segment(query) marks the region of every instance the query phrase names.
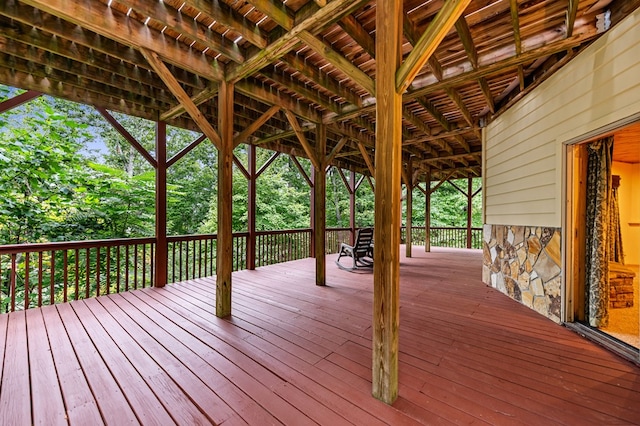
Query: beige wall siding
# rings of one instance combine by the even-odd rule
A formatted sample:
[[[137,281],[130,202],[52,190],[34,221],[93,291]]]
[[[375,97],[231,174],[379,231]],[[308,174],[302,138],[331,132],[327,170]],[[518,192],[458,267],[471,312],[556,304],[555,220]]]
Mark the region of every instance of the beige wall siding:
[[[485,128],[484,167],[484,204],[485,224],[499,224],[561,227],[563,148],[564,143],[640,112],[640,10],[637,10],[528,95],[509,110]]]

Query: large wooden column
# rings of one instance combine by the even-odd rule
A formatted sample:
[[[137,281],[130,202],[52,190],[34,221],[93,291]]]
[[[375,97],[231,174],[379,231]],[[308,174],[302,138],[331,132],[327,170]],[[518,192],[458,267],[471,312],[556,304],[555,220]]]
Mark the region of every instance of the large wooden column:
[[[467,195],[467,236],[466,243],[469,250],[472,246],[472,200],[474,195],[473,192],[473,182],[471,177],[468,178]]]
[[[318,123],[316,131],[316,143],[315,148],[316,158],[320,159],[320,167],[314,167],[314,229],[315,237],[314,244],[315,248],[314,250],[316,262],[316,285],[322,286],[326,285],[326,258],[325,254],[326,230],[326,175],[324,163],[326,156],[326,126]]]
[[[402,51],[403,0],[377,0],[376,23],[377,34],[376,53],[377,74],[376,79],[376,96],[377,102],[376,123],[375,178],[375,220],[373,321],[372,388],[373,396],[389,404],[396,400],[398,393],[398,350],[399,304],[399,250],[401,215],[401,160],[402,96],[396,90],[396,72],[399,67]]]
[[[155,231],[156,243],[154,273],[154,287],[163,287],[167,282],[168,249],[167,236],[167,171],[166,148],[166,123],[162,121],[156,122],[156,137],[155,141],[156,161],[157,165],[156,170],[155,209]]]
[[[247,216],[248,229],[247,252],[247,268],[250,270],[255,270],[256,264],[256,186],[257,182],[256,169],[256,147],[253,145],[248,145],[248,171],[249,175],[248,182],[248,209]]]
[[[430,230],[431,200],[431,193],[432,195],[431,186],[431,171],[429,170],[427,174],[426,182],[425,199],[425,252],[430,252]]]
[[[219,97],[219,120],[218,131],[221,139],[218,148],[218,217],[216,270],[217,274],[216,289],[216,317],[226,317],[231,315],[231,303],[232,287],[231,283],[233,254],[232,245],[232,174],[234,141],[233,140],[233,99],[234,85],[222,82],[220,86]]]
[[[356,193],[357,189],[356,182],[356,175],[355,171],[350,171],[349,188],[349,198],[350,214],[349,218],[350,236],[350,245],[355,245],[356,229],[356,214],[355,216],[356,208]]]
[[[412,231],[413,187],[413,167],[412,160],[410,157],[407,164],[406,181],[406,192],[407,190],[406,199],[406,239],[405,237],[406,247],[405,254],[407,258],[412,258]]]

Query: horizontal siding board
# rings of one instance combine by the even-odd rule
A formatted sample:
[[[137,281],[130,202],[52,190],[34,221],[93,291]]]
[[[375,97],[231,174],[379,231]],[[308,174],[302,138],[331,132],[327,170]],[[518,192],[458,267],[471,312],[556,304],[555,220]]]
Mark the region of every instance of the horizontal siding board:
[[[562,200],[562,144],[568,141],[640,112],[640,10],[638,10],[599,39],[577,57],[489,125],[485,130],[485,185],[484,190],[485,222],[491,224],[532,225],[560,227]],[[523,212],[525,204],[528,210]]]

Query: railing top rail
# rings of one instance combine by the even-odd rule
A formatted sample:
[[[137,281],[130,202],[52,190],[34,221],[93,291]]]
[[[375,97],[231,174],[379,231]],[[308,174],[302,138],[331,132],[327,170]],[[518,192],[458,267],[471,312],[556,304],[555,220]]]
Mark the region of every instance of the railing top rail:
[[[146,237],[142,238],[128,238],[116,239],[96,240],[74,241],[66,242],[28,243],[20,244],[0,245],[0,254],[8,254],[57,250],[78,249],[100,247],[109,247],[126,245],[145,244],[151,244],[156,242],[155,237]]]
[[[306,233],[311,232],[311,228],[300,228],[298,229],[280,230],[276,230],[256,231],[257,236],[258,235],[262,235],[281,234],[304,233]]]

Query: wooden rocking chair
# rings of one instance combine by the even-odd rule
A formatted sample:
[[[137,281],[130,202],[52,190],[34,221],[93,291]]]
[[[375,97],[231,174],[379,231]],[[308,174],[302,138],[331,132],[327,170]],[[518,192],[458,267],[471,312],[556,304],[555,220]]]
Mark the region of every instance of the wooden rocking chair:
[[[355,244],[352,246],[345,243],[341,243],[339,251],[339,255],[336,261],[337,266],[343,270],[352,271],[361,268],[369,268],[373,266],[373,250],[372,246],[373,238],[373,228],[364,228],[357,231]],[[353,266],[349,267],[343,266],[340,262],[341,257],[348,256],[353,259]]]

